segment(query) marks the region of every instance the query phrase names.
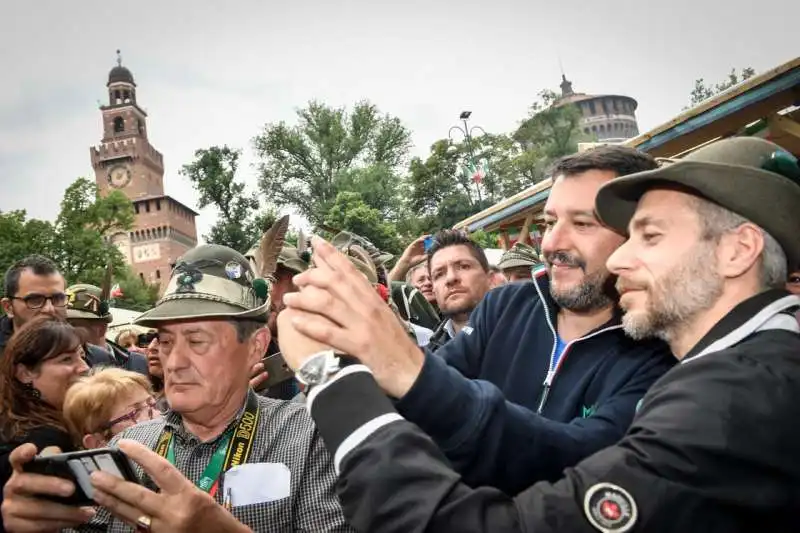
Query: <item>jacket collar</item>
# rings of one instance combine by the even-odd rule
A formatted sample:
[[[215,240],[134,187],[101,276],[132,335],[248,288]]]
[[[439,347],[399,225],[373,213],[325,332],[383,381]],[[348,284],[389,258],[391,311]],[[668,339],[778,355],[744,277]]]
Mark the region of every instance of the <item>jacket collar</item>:
[[[549,277],[545,268],[541,267],[540,269],[534,271],[532,281],[544,309],[548,324],[553,333],[556,334],[556,318],[560,309],[558,305],[552,297],[549,286]],[[585,336],[593,335],[592,336],[605,330],[621,330],[623,312],[619,306],[615,304],[613,310],[611,319]]]
[[[791,295],[787,291],[775,289],[760,293],[742,302],[735,307],[708,332],[683,359],[681,363],[732,347],[756,332],[767,330],[786,330],[800,334],[800,325],[794,315],[800,307],[800,296]]]

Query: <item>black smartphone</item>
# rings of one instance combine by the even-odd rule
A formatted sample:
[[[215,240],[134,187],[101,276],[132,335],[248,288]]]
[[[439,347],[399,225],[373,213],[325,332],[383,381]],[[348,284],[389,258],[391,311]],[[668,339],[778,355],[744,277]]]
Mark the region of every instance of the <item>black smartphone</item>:
[[[261,359],[264,366],[264,371],[268,373],[268,378],[259,388],[259,390],[267,389],[290,379],[294,377],[294,372],[285,361],[280,352]]]
[[[96,505],[93,499],[93,487],[90,480],[91,473],[100,470],[137,484],[141,483],[135,474],[133,467],[125,454],[117,448],[100,448],[91,450],[41,456],[37,456],[23,467],[25,472],[57,477],[69,480],[75,484],[75,492],[69,497],[48,496],[44,498],[63,504],[73,506],[89,506]]]

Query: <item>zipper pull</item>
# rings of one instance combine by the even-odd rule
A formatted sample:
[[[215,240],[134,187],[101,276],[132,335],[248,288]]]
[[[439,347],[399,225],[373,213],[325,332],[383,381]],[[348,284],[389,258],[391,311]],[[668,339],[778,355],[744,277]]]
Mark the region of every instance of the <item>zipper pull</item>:
[[[543,387],[539,404],[537,408],[537,414],[541,414],[546,402],[547,398],[549,394],[550,386],[546,382]]]
[[[547,388],[551,387],[556,373],[557,372],[553,369],[548,371],[544,384]]]

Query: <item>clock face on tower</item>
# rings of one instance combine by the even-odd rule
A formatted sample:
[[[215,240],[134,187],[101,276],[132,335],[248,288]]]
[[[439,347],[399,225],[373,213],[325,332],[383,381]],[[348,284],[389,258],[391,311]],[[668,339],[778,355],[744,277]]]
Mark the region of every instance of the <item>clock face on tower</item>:
[[[131,180],[131,172],[127,165],[121,164],[117,164],[110,168],[108,175],[108,181],[111,186],[119,189],[123,188],[129,184]]]

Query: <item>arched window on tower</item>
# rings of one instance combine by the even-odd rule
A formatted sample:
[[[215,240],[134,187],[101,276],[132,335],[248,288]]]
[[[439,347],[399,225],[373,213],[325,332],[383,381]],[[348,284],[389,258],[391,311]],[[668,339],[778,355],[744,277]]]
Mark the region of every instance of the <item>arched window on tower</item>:
[[[113,122],[114,128],[114,132],[116,133],[120,133],[124,131],[124,121],[122,117],[115,117]]]
[[[119,104],[122,102],[120,90],[116,90],[114,93],[114,104]]]
[[[139,119],[137,119],[137,129],[140,136],[144,136],[144,127],[142,121]]]
[[[126,103],[130,103],[130,92],[126,90],[126,91],[123,92],[123,102]]]

